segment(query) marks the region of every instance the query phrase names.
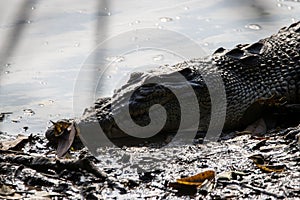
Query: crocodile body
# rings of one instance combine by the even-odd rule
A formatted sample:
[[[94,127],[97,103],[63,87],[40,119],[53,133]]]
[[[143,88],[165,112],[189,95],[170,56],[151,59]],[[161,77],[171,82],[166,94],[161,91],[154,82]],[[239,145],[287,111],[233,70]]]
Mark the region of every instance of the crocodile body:
[[[188,99],[190,94],[188,94],[186,88],[179,82],[171,83],[167,81],[176,73],[183,75],[194,91],[198,100],[201,115],[198,130],[202,132],[206,130],[210,121],[211,102],[210,95],[202,75],[209,75],[213,70],[220,74],[224,85],[226,96],[226,116],[223,130],[228,130],[237,129],[244,125],[241,122],[246,111],[252,104],[261,99],[268,99],[274,96],[277,98],[285,97],[287,103],[296,104],[300,104],[300,21],[287,27],[282,28],[279,32],[269,37],[252,44],[241,44],[230,50],[219,48],[211,57],[203,59],[196,59],[170,66],[163,66],[150,72],[138,73],[132,74],[128,82],[121,88],[110,98],[104,98],[98,99],[94,106],[86,110],[82,118],[77,123],[79,128],[88,126],[88,124],[96,122],[100,124],[107,136],[113,138],[126,137],[127,135],[118,126],[114,119],[115,115],[122,115],[120,110],[125,104],[129,106],[129,111],[133,120],[137,125],[146,126],[150,123],[149,108],[155,104],[160,104],[166,109],[167,115],[166,123],[160,132],[176,132],[179,126],[181,117],[179,103],[174,94],[170,91],[170,87]],[[155,84],[145,84],[147,80],[159,80],[166,82],[165,87]],[[123,97],[130,94],[131,96],[130,101],[126,101]],[[111,106],[112,104],[116,105],[113,113]],[[212,75],[211,79],[215,79]]]

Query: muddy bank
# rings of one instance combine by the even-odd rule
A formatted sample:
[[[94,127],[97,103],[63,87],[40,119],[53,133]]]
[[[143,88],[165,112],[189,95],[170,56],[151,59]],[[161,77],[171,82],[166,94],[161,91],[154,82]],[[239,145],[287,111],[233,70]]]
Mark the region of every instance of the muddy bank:
[[[300,197],[299,140],[299,132],[292,129],[270,131],[266,136],[259,138],[254,138],[249,135],[243,135],[213,143],[178,146],[162,149],[155,147],[125,147],[121,150],[117,148],[102,148],[98,159],[94,158],[86,148],[78,150],[71,149],[64,159],[57,159],[53,148],[48,146],[46,138],[39,136],[25,136],[12,139],[16,136],[1,133],[1,141],[11,141],[9,142],[1,142],[0,166],[0,197],[6,199],[36,198],[51,199],[128,199],[132,198],[143,199],[181,199],[196,198],[219,199],[229,198],[274,199],[291,199]],[[208,170],[213,171],[214,176],[197,185],[193,179],[190,183],[179,184],[177,179],[194,175]]]

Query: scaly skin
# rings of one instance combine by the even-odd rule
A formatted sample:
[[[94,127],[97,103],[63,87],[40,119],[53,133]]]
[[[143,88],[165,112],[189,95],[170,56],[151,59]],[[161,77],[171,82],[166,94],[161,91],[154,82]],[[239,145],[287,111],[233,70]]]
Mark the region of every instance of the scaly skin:
[[[221,75],[225,89],[226,95],[226,119],[223,130],[228,130],[237,129],[244,125],[241,121],[247,109],[255,102],[260,99],[267,99],[273,96],[286,98],[287,103],[300,103],[300,83],[299,79],[300,75],[300,22],[296,22],[287,28],[283,28],[276,34],[252,44],[238,45],[231,50],[226,50],[220,47],[210,58],[202,59],[194,59],[190,61],[177,64],[173,66],[163,66],[154,71],[146,73],[136,73],[132,74],[129,81],[110,98],[102,98],[97,100],[94,107],[88,109],[78,123],[78,127],[85,126],[90,123],[99,123],[109,138],[118,138],[128,136],[119,129],[114,120],[114,115],[118,115],[122,117],[121,106],[129,104],[131,116],[135,123],[142,126],[148,125],[150,121],[149,114],[149,108],[155,104],[159,104],[165,107],[168,115],[166,123],[161,132],[176,132],[180,123],[180,107],[176,98],[166,87],[177,90],[182,95],[189,99],[190,95],[186,88],[182,82],[167,82],[177,73],[182,74],[193,88],[198,100],[201,116],[200,122],[198,130],[203,132],[207,129],[210,118],[211,102],[207,87],[203,79],[202,75],[207,75],[214,79],[213,69]],[[160,85],[148,84],[144,85],[145,81],[156,80],[164,82],[165,88]],[[129,102],[125,102],[125,97],[129,95],[133,90],[134,92]],[[112,114],[111,105],[116,105],[114,114]]]

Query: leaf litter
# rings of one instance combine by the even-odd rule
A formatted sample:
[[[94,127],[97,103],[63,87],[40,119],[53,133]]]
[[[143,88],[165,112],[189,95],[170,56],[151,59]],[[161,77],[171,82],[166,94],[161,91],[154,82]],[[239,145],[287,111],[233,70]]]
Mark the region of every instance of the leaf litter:
[[[1,198],[11,199],[22,198],[34,198],[97,199],[128,199],[132,198],[149,199],[195,199],[204,198],[208,199],[241,198],[257,199],[259,198],[284,199],[300,198],[299,142],[296,133],[291,133],[294,129],[271,132],[262,139],[246,135],[242,135],[229,139],[205,144],[177,145],[161,150],[158,144],[148,144],[143,147],[123,147],[121,152],[117,147],[107,147],[99,150],[99,155],[96,160],[84,146],[78,147],[76,136],[60,137],[72,131],[72,123],[67,126],[61,128],[55,137],[58,141],[49,142],[42,136],[19,136],[12,140],[1,141],[0,170]],[[65,141],[62,150],[58,148],[59,140]],[[73,138],[72,143],[69,138]],[[63,152],[60,156],[59,152]]]

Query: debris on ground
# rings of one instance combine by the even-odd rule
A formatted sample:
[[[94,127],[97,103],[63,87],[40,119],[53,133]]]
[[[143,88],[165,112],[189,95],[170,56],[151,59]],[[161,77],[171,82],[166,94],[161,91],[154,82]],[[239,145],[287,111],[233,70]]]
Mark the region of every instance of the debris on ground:
[[[49,146],[48,141],[44,136],[33,135],[27,136],[13,136],[1,132],[0,152],[0,198],[7,199],[22,199],[26,198],[59,199],[117,199],[121,198],[126,199],[134,198],[147,199],[197,199],[201,198],[216,199],[234,198],[265,199],[291,199],[300,198],[300,171],[299,166],[300,150],[297,128],[290,128],[283,130],[271,130],[263,137],[256,137],[249,135],[241,135],[225,140],[203,144],[180,145],[163,148],[153,144],[146,147],[110,147],[99,149],[99,155],[96,159],[86,148],[75,148],[71,147],[62,155],[58,156],[56,152],[57,147]]]

